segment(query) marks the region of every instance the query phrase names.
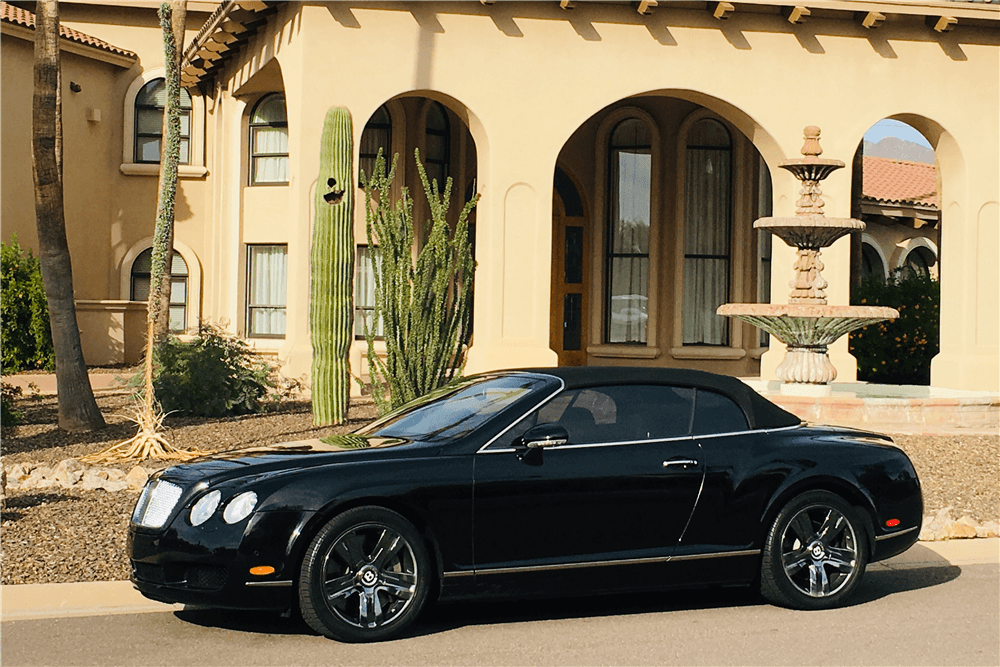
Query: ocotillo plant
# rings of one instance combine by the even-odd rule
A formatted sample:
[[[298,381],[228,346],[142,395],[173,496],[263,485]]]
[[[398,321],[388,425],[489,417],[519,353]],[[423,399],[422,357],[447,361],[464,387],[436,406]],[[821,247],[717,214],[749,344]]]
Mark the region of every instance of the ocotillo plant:
[[[478,194],[466,204],[459,216],[452,234],[447,218],[452,186],[450,176],[442,195],[436,182],[430,184],[419,156],[415,150],[415,161],[430,208],[431,219],[424,224],[425,235],[414,264],[414,239],[413,201],[405,187],[399,200],[392,204],[390,188],[394,177],[398,155],[387,173],[384,157],[379,153],[373,173],[366,184],[366,227],[369,246],[379,248],[373,271],[375,294],[374,322],[381,322],[386,348],[386,359],[375,354],[372,330],[365,326],[373,396],[379,409],[383,413],[448,383],[461,375],[470,328],[475,262],[469,237],[468,217],[478,200]]]
[[[343,423],[347,416],[350,387],[349,353],[352,337],[353,315],[353,298],[352,291],[354,263],[353,212],[354,203],[352,118],[347,108],[334,107],[327,112],[321,137],[319,178],[317,184],[311,259],[310,322],[312,350],[312,402],[313,420],[316,425]]]

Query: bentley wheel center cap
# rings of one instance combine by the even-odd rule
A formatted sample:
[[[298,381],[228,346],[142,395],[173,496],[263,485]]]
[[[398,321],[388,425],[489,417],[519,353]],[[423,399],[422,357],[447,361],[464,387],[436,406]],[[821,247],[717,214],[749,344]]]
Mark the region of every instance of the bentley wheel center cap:
[[[369,566],[362,569],[360,573],[360,578],[363,585],[368,586],[375,584],[378,578],[377,573],[374,567]]]

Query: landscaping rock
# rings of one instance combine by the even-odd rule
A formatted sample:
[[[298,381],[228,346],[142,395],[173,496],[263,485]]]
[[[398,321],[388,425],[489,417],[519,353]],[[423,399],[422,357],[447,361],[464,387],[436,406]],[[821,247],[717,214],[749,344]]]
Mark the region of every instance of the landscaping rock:
[[[149,477],[149,472],[140,466],[134,466],[125,477],[125,481],[128,483],[130,490],[141,490],[145,485]]]
[[[976,528],[976,536],[982,538],[991,538],[1000,536],[1000,524],[996,521],[988,521]]]
[[[59,485],[67,488],[80,481],[83,475],[84,467],[77,459],[71,458],[63,460],[52,469],[51,475],[51,479],[55,480]]]

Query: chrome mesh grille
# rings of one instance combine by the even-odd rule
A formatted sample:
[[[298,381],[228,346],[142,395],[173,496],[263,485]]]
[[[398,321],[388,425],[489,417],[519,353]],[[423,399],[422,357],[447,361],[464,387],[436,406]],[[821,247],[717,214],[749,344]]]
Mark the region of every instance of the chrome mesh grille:
[[[175,484],[157,479],[150,482],[145,486],[138,500],[132,515],[132,522],[136,525],[149,528],[162,528],[172,513],[182,493],[182,488]]]

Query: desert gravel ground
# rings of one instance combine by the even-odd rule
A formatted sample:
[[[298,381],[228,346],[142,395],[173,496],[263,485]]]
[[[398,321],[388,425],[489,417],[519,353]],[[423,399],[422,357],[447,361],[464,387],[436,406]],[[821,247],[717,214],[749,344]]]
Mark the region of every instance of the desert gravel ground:
[[[129,575],[126,551],[127,522],[138,493],[46,491],[9,494],[0,529],[0,584],[77,582],[127,579]],[[925,515],[951,505],[955,519],[966,514],[979,522],[1000,519],[1000,435],[957,435],[898,435],[893,438],[911,457],[923,484]],[[218,420],[167,417],[168,439],[178,447],[216,451],[316,437],[354,430],[377,415],[370,401],[352,404],[348,423],[337,427],[314,428],[308,402],[286,402],[275,413]],[[25,413],[23,424],[2,433],[2,461],[6,466],[16,462],[36,462],[51,466],[64,459],[94,452],[133,436],[136,428],[128,419],[131,401],[123,395],[104,395],[97,398],[109,427],[94,434],[67,434],[56,429],[56,400],[51,397],[18,399],[17,408]],[[133,464],[120,466],[127,471]]]

